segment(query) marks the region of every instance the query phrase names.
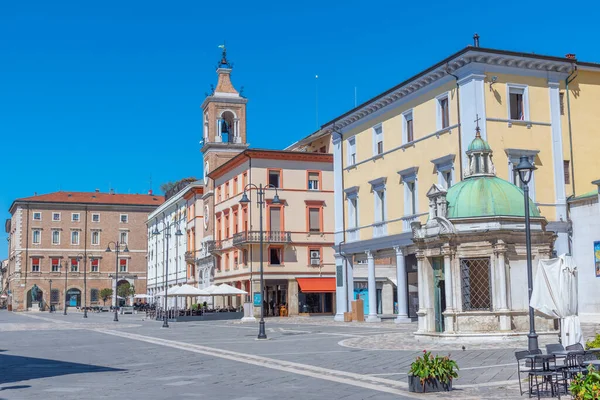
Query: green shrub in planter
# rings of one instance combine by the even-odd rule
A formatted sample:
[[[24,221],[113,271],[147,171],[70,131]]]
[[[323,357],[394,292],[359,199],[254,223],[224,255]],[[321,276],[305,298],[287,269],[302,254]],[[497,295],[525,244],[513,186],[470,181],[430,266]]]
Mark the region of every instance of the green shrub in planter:
[[[411,365],[409,373],[409,391],[419,391],[423,392],[430,391],[444,391],[451,390],[452,386],[452,380],[458,377],[458,368],[457,363],[448,356],[441,357],[438,355],[432,357],[431,352],[423,351],[423,356],[417,358]]]
[[[585,344],[585,349],[588,350],[594,348],[600,348],[600,334],[596,334],[595,338],[592,340],[587,341]],[[599,360],[600,358],[600,353],[597,353],[596,356]]]
[[[571,382],[570,389],[572,395],[575,400],[594,399],[600,399],[600,375],[591,364],[588,368],[588,372],[585,376],[580,373],[575,376]]]
[[[197,311],[198,309],[198,304],[192,304],[191,309],[193,311]]]

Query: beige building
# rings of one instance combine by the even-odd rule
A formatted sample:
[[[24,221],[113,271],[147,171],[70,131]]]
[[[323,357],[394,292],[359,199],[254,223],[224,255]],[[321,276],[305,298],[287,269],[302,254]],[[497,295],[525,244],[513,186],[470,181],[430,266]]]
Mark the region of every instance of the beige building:
[[[271,184],[276,188],[283,205],[272,204],[275,189],[268,189],[263,210],[265,291],[262,298],[269,304],[270,314],[274,313],[271,304],[285,305],[292,315],[299,312],[314,313],[332,313],[334,309],[333,215],[333,158],[329,153],[329,140],[314,143],[317,148],[299,144],[291,151],[249,150],[246,138],[246,99],[236,90],[231,81],[232,69],[225,52],[217,69],[218,83],[213,93],[202,104],[204,123],[202,152],[204,156],[204,190],[191,195],[188,210],[190,218],[201,218],[204,232],[198,232],[197,223],[188,224],[188,234],[191,241],[187,255],[188,264],[195,270],[192,274],[206,286],[206,277],[213,283],[227,283],[247,291],[248,297],[231,299],[231,305],[238,305],[260,293],[259,274],[260,269],[259,248],[259,213],[255,188],[247,187],[252,204],[243,205],[239,202],[246,185],[264,186]],[[198,198],[202,199],[202,211],[198,210]],[[257,315],[261,309],[255,306],[254,311]]]
[[[215,240],[209,244],[209,249],[216,259],[215,283],[224,282],[253,293],[260,292],[259,280],[260,266],[260,210],[258,206],[257,188],[269,187],[265,190],[263,210],[263,267],[265,283],[264,299],[268,302],[271,315],[275,305],[285,305],[290,315],[301,313],[333,313],[335,287],[333,249],[333,160],[331,154],[265,150],[246,150],[208,175],[216,187],[214,216],[215,226]],[[239,203],[245,190],[250,200],[248,205]],[[272,201],[277,193],[280,204]]]
[[[10,206],[11,219],[6,221],[6,231],[9,236],[8,262],[6,275],[8,299],[14,310],[25,310],[40,302],[62,309],[66,303],[70,307],[82,306],[85,298],[84,289],[87,285],[87,306],[104,305],[100,296],[100,291],[105,288],[113,288],[113,298],[107,305],[116,303],[116,288],[115,271],[118,267],[118,284],[133,285],[137,293],[146,293],[147,215],[164,202],[162,196],[121,194],[94,192],[61,192],[53,193],[18,199]],[[129,251],[120,253],[117,261],[113,242],[120,242],[123,250],[126,244]],[[31,290],[35,284],[40,290],[38,298],[32,301]],[[105,252],[110,241],[112,252]]]

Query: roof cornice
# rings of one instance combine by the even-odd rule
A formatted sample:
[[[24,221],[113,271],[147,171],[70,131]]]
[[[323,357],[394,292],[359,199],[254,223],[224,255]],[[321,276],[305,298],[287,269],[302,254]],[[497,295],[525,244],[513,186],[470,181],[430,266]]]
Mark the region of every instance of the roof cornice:
[[[495,66],[558,74],[565,74],[570,72],[577,61],[573,59],[507,51],[483,48],[477,48],[469,46],[456,53],[383,93],[373,98],[322,126],[323,133],[332,133],[334,124],[337,129],[344,129],[391,104],[395,103],[406,97],[427,87],[455,72],[461,79],[460,70],[470,64]]]

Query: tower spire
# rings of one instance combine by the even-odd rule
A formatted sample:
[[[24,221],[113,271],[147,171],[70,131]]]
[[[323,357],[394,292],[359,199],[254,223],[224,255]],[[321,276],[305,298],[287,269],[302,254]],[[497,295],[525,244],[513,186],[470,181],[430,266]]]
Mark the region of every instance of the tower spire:
[[[227,68],[231,69],[232,68],[232,64],[227,60],[227,53],[225,41],[224,40],[222,45],[217,46],[222,49],[222,57],[218,65],[218,68]]]
[[[476,116],[476,120],[473,122],[476,122],[476,138],[481,138],[479,123],[479,122],[481,119],[478,115],[477,113]]]

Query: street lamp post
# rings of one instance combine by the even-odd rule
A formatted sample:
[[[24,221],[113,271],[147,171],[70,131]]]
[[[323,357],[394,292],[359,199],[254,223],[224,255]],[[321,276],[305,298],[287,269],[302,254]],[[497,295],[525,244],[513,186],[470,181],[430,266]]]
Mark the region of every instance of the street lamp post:
[[[52,310],[52,279],[50,279],[49,282],[49,311],[51,314]]]
[[[165,268],[164,285],[165,289],[164,298],[164,310],[163,323],[162,328],[169,328],[168,319],[168,315],[167,311],[168,303],[167,304],[168,296],[168,273],[169,247],[170,229],[175,223],[171,222],[166,224],[163,230],[164,237],[166,238],[166,255]],[[180,229],[178,223],[177,229],[175,233],[176,236],[182,236],[183,234]],[[155,225],[155,229],[152,233],[152,235],[159,235],[160,233]]]
[[[65,277],[64,299],[64,306],[63,315],[67,315],[67,291],[68,271],[68,266],[69,268],[68,261],[69,263],[68,259],[64,261]]]
[[[112,243],[116,253],[115,270],[115,297],[116,301],[114,302],[118,304],[118,278],[119,260],[119,256],[120,248],[123,244],[118,241],[112,242],[112,241],[108,243],[107,248],[104,252],[112,252],[110,247]],[[118,323],[118,305],[115,308],[113,321]],[[130,252],[126,244],[122,252],[126,253]]]
[[[246,191],[250,188],[255,188],[257,191],[257,205],[259,209],[259,242],[260,250],[259,248],[260,266],[260,282],[261,302],[260,311],[261,309],[260,317],[258,339],[267,339],[265,328],[264,315],[264,298],[263,300],[264,292],[263,261],[263,245],[264,241],[263,220],[264,197],[266,189],[275,189],[275,195],[271,204],[282,204],[277,193],[277,187],[271,184],[269,184],[263,187],[262,184],[257,185],[250,183],[244,187],[243,195],[239,202],[242,204],[248,204],[251,202],[247,195]]]
[[[86,277],[87,263],[87,259],[86,255],[80,253],[80,254],[77,255],[77,259],[78,263],[83,259],[84,265],[84,296],[83,309],[84,311],[83,318],[88,318],[87,313],[87,284]]]
[[[526,245],[527,259],[528,296],[529,301],[531,301],[533,287],[532,264],[531,236],[530,225],[529,189],[528,184],[530,182],[533,171],[537,169],[529,160],[528,156],[522,156],[519,163],[515,168],[518,172],[520,180],[523,184],[525,212]],[[528,335],[528,350],[530,351],[538,349],[538,336],[535,330],[534,309],[529,305],[529,319],[530,331]]]

